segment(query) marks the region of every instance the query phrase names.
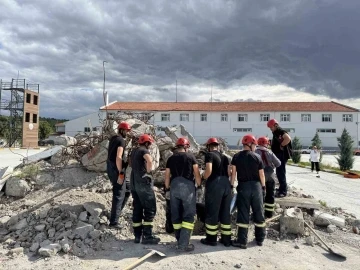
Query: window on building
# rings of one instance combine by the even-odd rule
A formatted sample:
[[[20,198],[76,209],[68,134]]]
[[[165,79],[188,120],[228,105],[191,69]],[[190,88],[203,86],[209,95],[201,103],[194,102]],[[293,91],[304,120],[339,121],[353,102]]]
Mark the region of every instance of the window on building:
[[[27,93],[26,96],[26,103],[31,103],[31,94]]]
[[[281,114],[280,117],[280,121],[283,122],[290,122],[290,114]]]
[[[84,132],[90,132],[90,130],[91,132],[90,127],[84,127]]]
[[[140,116],[140,120],[145,121],[149,121],[151,117],[150,113],[142,113]]]
[[[304,122],[311,122],[311,114],[302,114],[301,117],[301,121]]]
[[[26,113],[25,116],[25,122],[30,122],[30,113]]]
[[[332,122],[332,115],[330,114],[322,114],[322,122]]]
[[[34,103],[34,105],[38,105],[38,96],[36,95],[34,95],[33,105]]]
[[[343,122],[353,122],[353,115],[351,114],[343,114]]]
[[[252,128],[233,128],[233,132],[252,132]]]
[[[157,131],[165,131],[165,127],[159,126],[157,126]]]
[[[96,131],[99,129],[97,127],[92,127],[94,128],[91,130]]]
[[[37,114],[33,114],[33,123],[37,123],[38,114],[37,116]]]
[[[260,114],[260,120],[261,122],[265,122],[269,121],[270,117],[270,114]]]
[[[317,132],[322,133],[336,133],[336,129],[317,129]]]
[[[170,114],[161,114],[161,121],[170,121]]]
[[[295,129],[293,128],[284,128],[282,129],[289,133],[295,133]]]
[[[221,114],[221,122],[227,122],[228,120],[228,114]]]
[[[189,121],[189,114],[180,114],[180,121]]]
[[[200,117],[200,121],[207,121],[207,114],[201,114]]]
[[[238,114],[238,121],[241,122],[247,122],[248,120],[248,115],[246,114]]]

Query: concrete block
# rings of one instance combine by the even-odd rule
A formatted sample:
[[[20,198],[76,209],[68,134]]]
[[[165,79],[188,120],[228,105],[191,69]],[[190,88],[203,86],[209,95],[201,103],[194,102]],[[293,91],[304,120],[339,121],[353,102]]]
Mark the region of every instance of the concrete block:
[[[292,234],[304,234],[304,220],[302,211],[298,208],[289,208],[291,209],[286,209],[283,216],[281,216],[280,221],[280,233],[283,234],[291,233]]]

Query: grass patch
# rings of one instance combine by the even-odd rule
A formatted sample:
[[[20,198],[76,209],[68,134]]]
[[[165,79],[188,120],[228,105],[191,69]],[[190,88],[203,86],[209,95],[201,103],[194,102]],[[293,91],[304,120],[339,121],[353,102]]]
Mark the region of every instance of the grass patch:
[[[327,203],[325,201],[319,200],[319,202],[321,205],[322,206],[326,208],[327,207]]]
[[[32,164],[23,168],[21,172],[17,175],[17,177],[25,179],[30,179],[35,180],[38,174],[40,169],[38,165]]]
[[[328,172],[344,175],[347,172],[342,171],[337,167],[335,167],[325,163],[320,163],[320,170],[325,170]],[[295,165],[296,165],[303,168],[307,167],[311,167],[311,163],[309,162],[300,162],[296,164]],[[358,174],[360,174],[360,171],[355,170],[352,170],[350,171]],[[290,161],[289,159],[288,164],[293,165],[295,164],[294,163],[291,159]]]

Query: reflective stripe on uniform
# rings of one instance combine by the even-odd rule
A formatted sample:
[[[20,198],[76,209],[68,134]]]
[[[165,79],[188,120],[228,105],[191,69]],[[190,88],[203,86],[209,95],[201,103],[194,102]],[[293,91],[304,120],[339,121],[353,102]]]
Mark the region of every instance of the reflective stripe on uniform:
[[[221,234],[226,235],[231,235],[232,234],[231,231],[225,231],[221,230]]]
[[[213,235],[217,235],[217,231],[214,231],[206,230],[206,234]]]
[[[143,225],[146,226],[152,226],[153,224],[153,222],[145,222],[144,220]]]
[[[206,228],[212,230],[217,230],[218,229],[218,225],[213,225],[205,224]]]
[[[221,234],[224,235],[231,235],[231,225],[227,224],[228,225],[223,224],[219,225],[221,226]]]
[[[264,206],[273,207],[275,207],[275,204],[264,203]]]
[[[182,225],[183,224],[173,224],[173,226],[174,230],[178,230],[181,229]]]
[[[265,210],[270,211],[274,211],[275,207],[275,204],[271,204],[265,203],[264,206]]]
[[[221,224],[221,228],[226,229],[231,229],[231,225],[229,225]]]
[[[143,224],[140,222],[138,223],[133,223],[133,227],[139,227]]]
[[[274,210],[274,208],[269,208],[266,207],[264,208],[266,212],[267,211],[273,212]]]
[[[182,228],[187,228],[185,229],[193,230],[194,228],[194,223],[184,222],[182,222]]]
[[[249,224],[238,223],[236,224],[238,227],[245,228],[247,228],[245,229],[249,228]]]
[[[265,222],[260,224],[259,223],[255,223],[253,224],[257,227],[266,227],[266,223]]]

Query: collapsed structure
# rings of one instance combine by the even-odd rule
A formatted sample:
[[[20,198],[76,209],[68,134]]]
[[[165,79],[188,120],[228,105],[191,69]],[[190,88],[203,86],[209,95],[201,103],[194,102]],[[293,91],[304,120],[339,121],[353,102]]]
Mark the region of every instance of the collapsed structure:
[[[12,172],[8,169],[0,175],[5,192],[0,195],[0,241],[5,248],[9,250],[9,255],[13,256],[18,253],[37,253],[43,256],[52,256],[59,252],[70,253],[79,257],[88,255],[104,248],[104,243],[111,239],[127,239],[132,237],[131,215],[132,203],[130,198],[119,221],[124,225],[124,230],[118,231],[109,229],[108,222],[112,187],[106,173],[108,139],[116,133],[117,122],[112,120],[105,123],[102,134],[73,137],[61,136],[55,140],[55,146],[28,158]],[[323,207],[310,196],[304,195],[299,191],[292,189],[287,198],[277,200],[275,212],[281,216],[279,224],[277,220],[268,225],[267,238],[278,240],[286,238],[293,239],[304,236],[308,244],[313,245],[315,241],[303,224],[305,220],[313,226],[323,226],[330,232],[337,230],[359,233],[360,221],[354,216],[339,209],[328,209]],[[204,146],[198,144],[183,126],[167,127],[165,131],[167,136],[159,137],[155,135],[155,127],[137,119],[122,119],[132,125],[132,132],[126,142],[126,158],[137,143],[138,136],[143,133],[149,133],[156,139],[150,150],[154,162],[153,166],[157,204],[157,214],[154,221],[154,232],[163,232],[165,227],[165,200],[162,188],[164,181],[164,171],[167,159],[172,155],[176,140],[180,137],[188,137],[191,142],[190,150],[194,153],[199,163],[200,168],[204,169],[204,157],[206,150]],[[203,234],[203,224],[198,220],[193,234]],[[222,150],[231,158],[231,152],[227,152],[226,141],[222,140]],[[204,195],[197,198],[200,203],[204,202]],[[232,229],[236,228],[234,213]],[[132,170],[127,169],[127,178]],[[336,216],[332,215],[336,211]]]

